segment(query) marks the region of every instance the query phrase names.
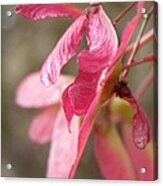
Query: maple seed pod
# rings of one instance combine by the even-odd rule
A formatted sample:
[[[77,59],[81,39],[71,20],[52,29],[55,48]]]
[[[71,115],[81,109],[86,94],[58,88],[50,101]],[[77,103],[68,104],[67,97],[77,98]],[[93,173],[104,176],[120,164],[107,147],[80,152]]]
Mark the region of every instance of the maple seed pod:
[[[135,144],[136,147],[140,149],[144,149],[148,143],[150,139],[150,125],[151,127],[150,121],[147,115],[143,109],[139,104],[135,98],[132,94],[132,93],[127,85],[127,82],[123,81],[120,81],[115,85],[114,90],[118,96],[124,99],[130,103],[133,108],[134,108],[136,112],[134,116],[133,117],[131,125],[132,125],[132,132],[133,140]]]

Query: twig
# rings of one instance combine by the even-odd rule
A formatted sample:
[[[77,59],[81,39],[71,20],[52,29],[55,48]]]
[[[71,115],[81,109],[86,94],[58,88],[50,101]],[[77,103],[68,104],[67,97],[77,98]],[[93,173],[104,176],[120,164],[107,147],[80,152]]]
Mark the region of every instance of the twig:
[[[113,25],[116,25],[123,16],[136,4],[136,2],[132,2],[134,3],[131,3],[121,12],[113,19]]]
[[[137,51],[139,45],[140,39],[143,33],[148,21],[150,16],[153,11],[153,5],[147,14],[144,14],[144,19],[143,21],[139,32],[133,47],[133,50],[132,50],[128,60],[127,65],[130,65],[131,64],[134,57]],[[128,71],[129,70],[125,69],[122,74],[122,78],[125,78],[128,73]]]
[[[137,89],[135,93],[135,97],[138,99],[143,96],[145,92],[149,86],[153,81],[154,77],[154,72],[153,68],[152,68],[145,78],[141,84]]]
[[[154,37],[154,30],[152,29],[149,31],[141,37],[138,47],[141,47],[151,40],[154,39],[155,35]],[[136,43],[131,43],[133,44],[130,44],[127,48],[125,52],[127,53],[131,52],[135,44]]]
[[[155,59],[156,59],[154,54],[152,53],[151,55],[151,53],[145,56],[146,57],[137,58],[132,60],[132,61],[133,62],[128,65],[124,65],[123,69],[121,70],[124,71],[126,69],[128,69],[134,66],[136,66],[140,64],[147,63],[153,61],[154,63]]]

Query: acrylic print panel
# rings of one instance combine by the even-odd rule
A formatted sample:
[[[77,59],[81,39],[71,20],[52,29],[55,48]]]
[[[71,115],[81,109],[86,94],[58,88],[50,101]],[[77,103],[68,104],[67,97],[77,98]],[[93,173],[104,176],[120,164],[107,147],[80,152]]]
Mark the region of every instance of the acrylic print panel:
[[[157,174],[157,62],[157,4],[153,2],[145,2],[101,3],[58,4],[6,5],[2,5],[2,107],[2,177],[40,177],[121,180],[157,180]]]

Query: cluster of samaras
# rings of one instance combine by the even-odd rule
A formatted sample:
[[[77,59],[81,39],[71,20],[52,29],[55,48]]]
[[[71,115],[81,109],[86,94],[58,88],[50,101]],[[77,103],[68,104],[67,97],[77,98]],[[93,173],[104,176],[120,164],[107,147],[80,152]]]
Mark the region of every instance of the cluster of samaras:
[[[129,69],[133,66],[148,61],[154,60],[154,55],[150,54],[140,59],[134,59],[135,55],[139,47],[153,38],[152,30],[142,37],[143,32],[150,15],[153,11],[153,7],[143,16],[140,10],[145,7],[143,2],[132,3],[114,20],[114,24],[117,24],[121,17],[127,13],[133,6],[137,5],[137,11],[131,20],[127,22],[122,33],[120,42],[118,42],[118,37],[116,31],[112,22],[105,12],[102,6],[98,4],[92,4],[83,11],[78,8],[68,4],[26,5],[19,5],[15,8],[17,13],[31,20],[38,20],[63,16],[72,17],[74,21],[61,38],[44,63],[41,72],[41,77],[38,72],[31,75],[22,82],[17,93],[17,103],[21,106],[29,108],[42,108],[45,110],[33,120],[29,133],[32,140],[39,143],[51,142],[50,152],[48,160],[47,173],[47,177],[53,177],[70,178],[74,177],[77,166],[91,131],[95,133],[95,151],[97,160],[104,176],[109,179],[139,179],[150,180],[154,179],[153,174],[153,156],[151,151],[152,147],[150,140],[150,121],[148,117],[129,88],[125,80]],[[60,75],[61,69],[70,59],[76,55],[85,32],[88,47],[81,50],[77,56],[78,74],[75,80],[70,76]],[[128,45],[140,21],[143,20],[141,28],[136,40],[133,44]],[[148,172],[144,174],[139,173],[142,166],[148,168]],[[128,56],[127,62],[124,62],[124,56]]]

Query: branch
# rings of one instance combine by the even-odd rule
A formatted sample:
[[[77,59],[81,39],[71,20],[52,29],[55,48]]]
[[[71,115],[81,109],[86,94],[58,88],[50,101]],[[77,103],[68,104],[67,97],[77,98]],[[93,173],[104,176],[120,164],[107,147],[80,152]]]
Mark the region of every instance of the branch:
[[[131,64],[136,53],[139,45],[140,39],[143,33],[149,19],[149,18],[153,11],[153,5],[147,14],[144,14],[144,19],[142,23],[141,27],[135,42],[132,50],[128,60],[127,65],[130,65]],[[128,71],[129,70],[125,69],[122,74],[122,78],[126,77],[127,73],[128,75]]]
[[[152,28],[151,30],[147,32],[147,33],[142,36],[144,37],[141,37],[138,47],[141,47],[147,43],[151,40],[154,39],[155,35],[154,37],[154,31]],[[132,51],[135,44],[136,43],[131,43],[133,44],[130,44],[127,48],[125,52],[128,53]]]
[[[124,10],[121,10],[123,11],[119,13],[113,20],[113,25],[116,25],[123,16],[136,4],[136,2],[132,2],[134,3],[130,3]]]
[[[149,54],[144,57],[133,59],[131,64],[127,65],[124,65],[123,69],[121,70],[124,71],[126,69],[128,69],[134,66],[135,66],[145,63],[152,62],[153,61],[154,62],[156,58],[154,54],[152,53]]]

